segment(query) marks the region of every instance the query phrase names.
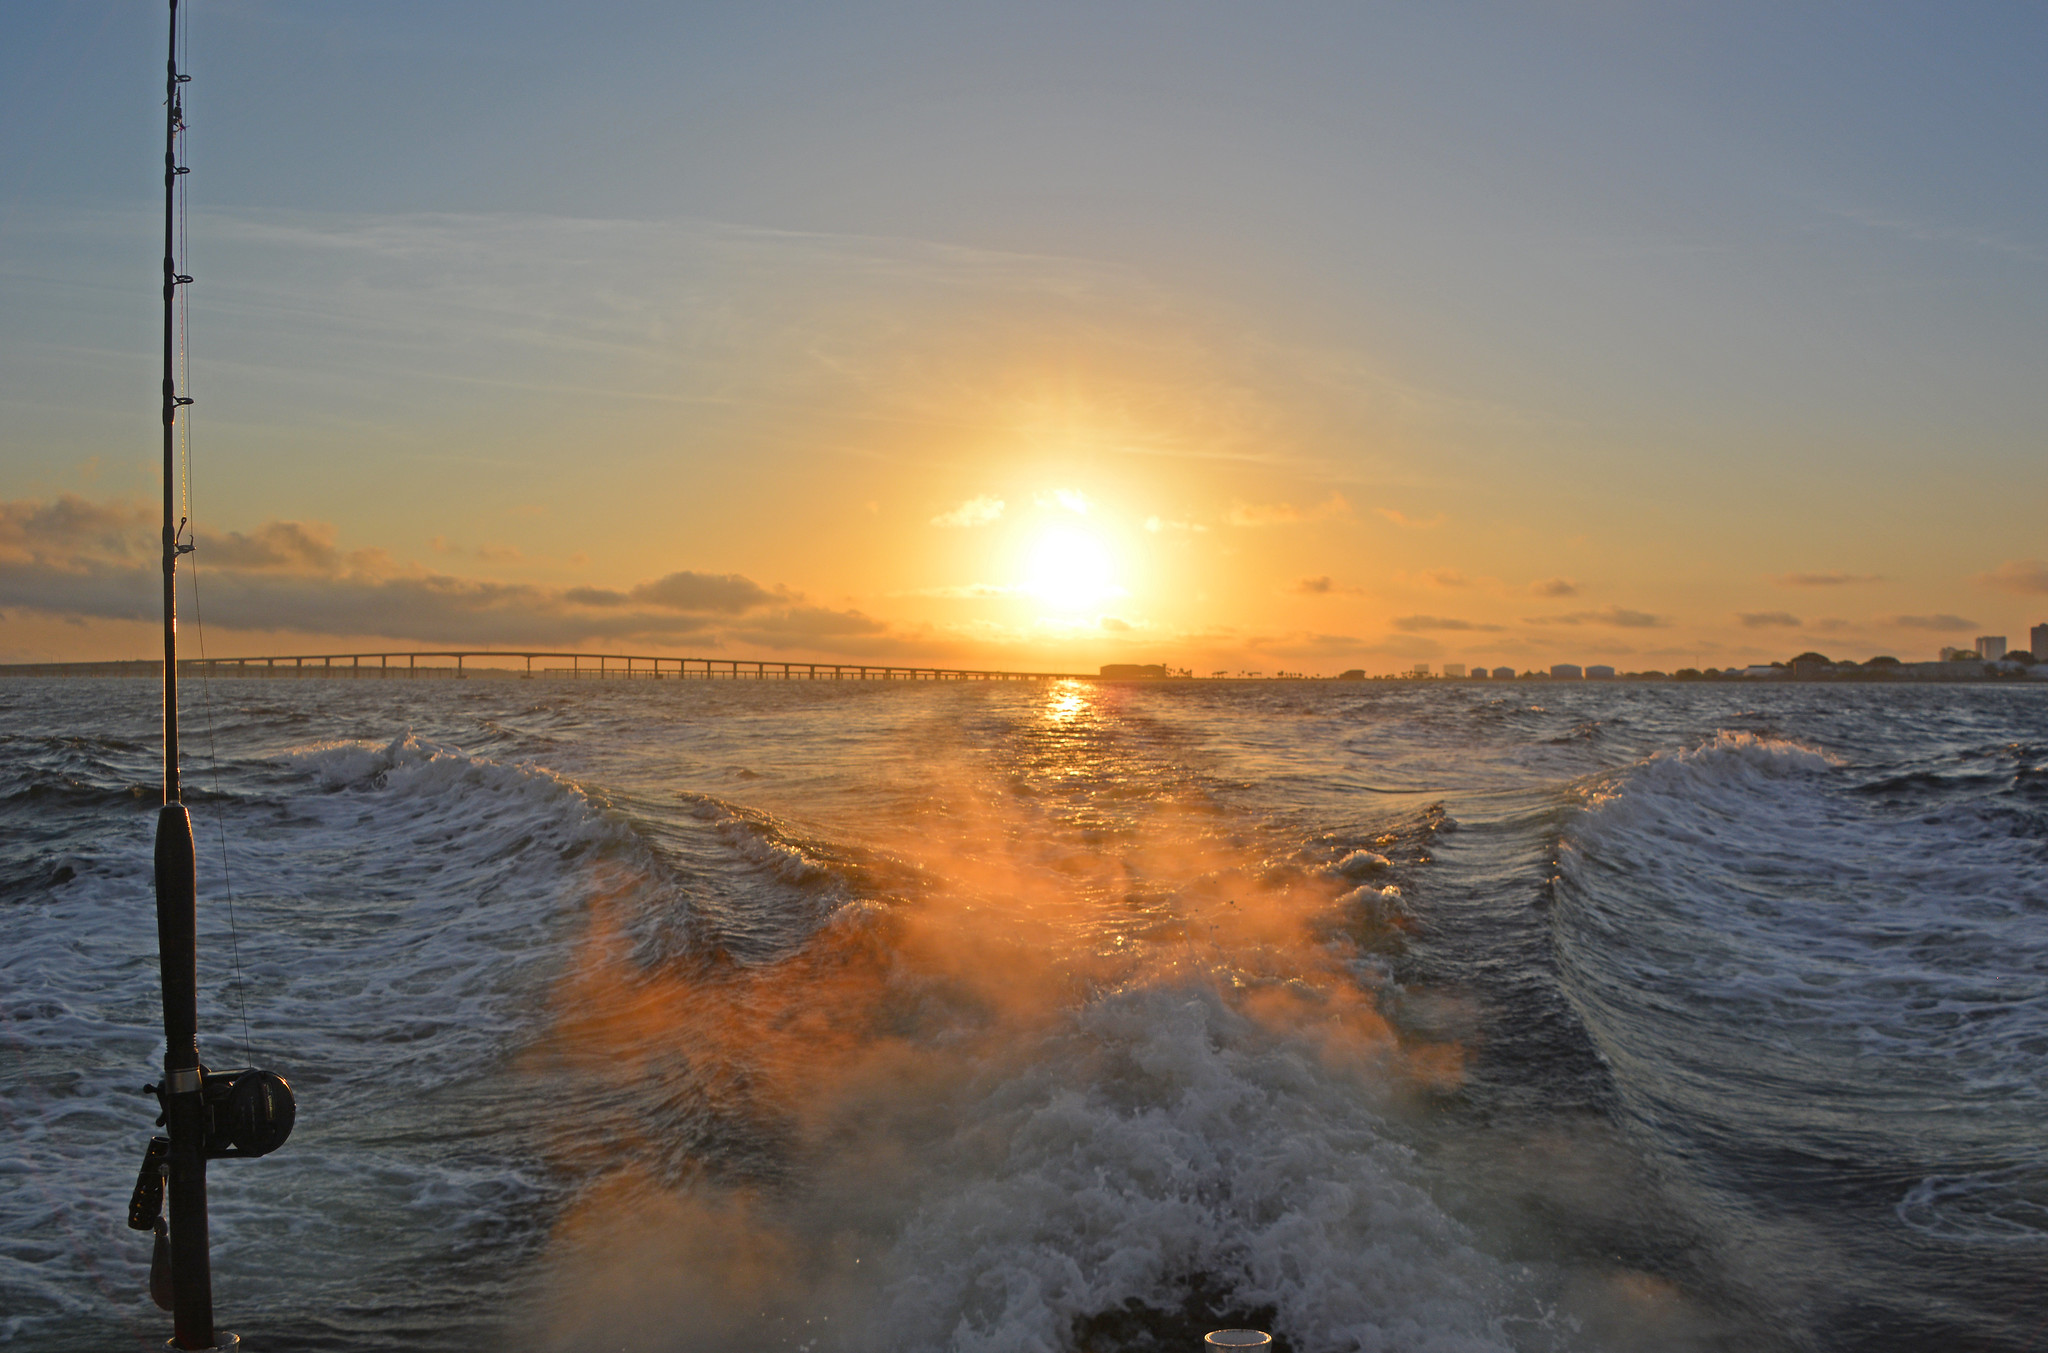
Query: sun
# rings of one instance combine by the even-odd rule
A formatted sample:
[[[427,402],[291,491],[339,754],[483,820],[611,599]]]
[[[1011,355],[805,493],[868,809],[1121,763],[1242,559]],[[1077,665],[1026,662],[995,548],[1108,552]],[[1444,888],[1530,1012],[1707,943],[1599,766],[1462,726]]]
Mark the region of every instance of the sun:
[[[1101,538],[1085,528],[1064,524],[1047,528],[1032,545],[1025,561],[1023,590],[1051,608],[1077,612],[1123,594],[1116,583],[1113,553]]]

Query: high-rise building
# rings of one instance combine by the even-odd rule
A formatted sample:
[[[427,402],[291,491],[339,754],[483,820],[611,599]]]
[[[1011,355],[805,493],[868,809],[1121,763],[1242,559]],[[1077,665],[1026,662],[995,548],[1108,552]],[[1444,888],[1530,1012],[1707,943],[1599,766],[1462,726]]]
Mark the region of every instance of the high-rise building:
[[[2030,632],[2030,648],[2036,662],[2048,662],[2048,623],[2033,626]]]
[[[2007,642],[2005,636],[1979,636],[1975,642],[1977,652],[1980,658],[1989,661],[1995,661],[2003,658],[2007,650]]]
[[[1463,678],[1466,674],[1466,666],[1461,663],[1447,663],[1443,664],[1443,676],[1450,678]]]

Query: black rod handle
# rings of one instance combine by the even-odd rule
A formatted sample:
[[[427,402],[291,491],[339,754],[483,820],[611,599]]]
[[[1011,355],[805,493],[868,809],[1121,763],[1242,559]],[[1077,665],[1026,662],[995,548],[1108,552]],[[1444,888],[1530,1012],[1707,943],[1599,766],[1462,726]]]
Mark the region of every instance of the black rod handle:
[[[206,1177],[206,1112],[197,1037],[196,920],[196,852],[189,814],[183,804],[167,804],[160,810],[155,850],[156,897],[166,1050],[161,1091],[168,1139],[166,1190],[169,1213],[175,1344],[180,1349],[210,1349],[215,1346],[210,1272]]]

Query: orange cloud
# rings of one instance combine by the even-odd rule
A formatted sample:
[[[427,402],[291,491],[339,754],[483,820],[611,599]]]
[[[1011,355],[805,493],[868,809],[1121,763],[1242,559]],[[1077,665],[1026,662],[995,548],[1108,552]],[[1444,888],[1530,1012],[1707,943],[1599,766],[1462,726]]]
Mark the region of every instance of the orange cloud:
[[[1610,606],[1598,611],[1586,611],[1526,618],[1525,623],[1536,625],[1601,625],[1622,628],[1645,628],[1669,626],[1671,620],[1654,614],[1616,606]]]
[[[1993,569],[1975,576],[1973,581],[1980,585],[2023,594],[2035,594],[2048,593],[2048,561],[2037,559],[2005,561]]]
[[[1881,575],[1848,573],[1839,571],[1795,572],[1778,575],[1771,580],[1780,586],[1797,587],[1826,587],[1865,584],[1882,581]]]
[[[1452,631],[1497,632],[1503,629],[1502,625],[1468,621],[1463,619],[1425,615],[1414,615],[1394,619],[1390,622],[1395,628],[1405,632],[1416,633],[1431,631]]]
[[[342,566],[343,561],[335,547],[335,528],[322,522],[271,521],[248,534],[233,531],[206,537],[200,544],[203,563],[225,568],[258,571],[328,573]],[[437,536],[437,548],[444,544]]]
[[[1225,519],[1235,527],[1261,527],[1346,516],[1351,512],[1350,505],[1341,494],[1333,492],[1327,500],[1307,508],[1299,508],[1289,503],[1254,504],[1240,503],[1233,506]]]
[[[1419,519],[1411,517],[1397,509],[1390,507],[1381,507],[1376,509],[1379,515],[1399,526],[1417,529],[1428,529],[1442,524],[1447,518],[1441,511],[1426,519]]]
[[[931,525],[946,528],[969,528],[988,524],[1003,517],[1006,506],[1004,500],[985,495],[981,495],[967,500],[947,511],[934,516],[930,520]]]
[[[1891,615],[1880,618],[1880,623],[1895,627],[1947,632],[1975,629],[1978,623],[1971,619],[1947,613],[1938,613],[1929,615]]]

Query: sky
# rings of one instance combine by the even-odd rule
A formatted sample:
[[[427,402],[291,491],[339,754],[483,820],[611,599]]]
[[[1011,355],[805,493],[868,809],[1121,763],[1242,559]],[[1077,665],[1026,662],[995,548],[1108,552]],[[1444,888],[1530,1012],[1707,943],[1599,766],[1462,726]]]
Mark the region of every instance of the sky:
[[[2039,85],[2048,9],[2027,4],[951,4],[303,3],[189,0],[185,180],[190,486],[183,643],[216,656],[465,646],[1080,670],[1132,660],[1236,674],[1606,662],[1629,671],[1886,653],[1911,660],[2048,621],[2048,114]],[[69,0],[12,13],[0,79],[0,663],[156,654],[163,9],[137,0]]]

